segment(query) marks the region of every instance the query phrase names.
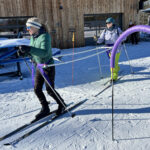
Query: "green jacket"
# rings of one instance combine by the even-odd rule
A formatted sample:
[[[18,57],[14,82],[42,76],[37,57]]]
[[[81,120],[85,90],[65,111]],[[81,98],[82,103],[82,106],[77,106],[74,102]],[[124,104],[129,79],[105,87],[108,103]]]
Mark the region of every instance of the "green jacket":
[[[35,63],[40,64],[48,63],[49,64],[53,64],[54,62],[53,58],[52,57],[51,43],[51,39],[49,34],[48,33],[44,33],[35,38],[32,36],[30,40],[30,45],[31,47],[30,54],[32,57],[32,59]]]

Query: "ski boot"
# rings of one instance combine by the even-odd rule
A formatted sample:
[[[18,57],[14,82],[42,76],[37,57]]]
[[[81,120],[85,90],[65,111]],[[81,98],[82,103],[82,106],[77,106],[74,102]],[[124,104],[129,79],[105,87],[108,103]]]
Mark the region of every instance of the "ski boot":
[[[67,106],[64,102],[63,105],[61,104],[60,103],[56,112],[57,116],[58,115],[64,112]]]
[[[50,110],[48,106],[44,107],[46,106],[42,107],[41,111],[35,116],[35,120],[40,120],[40,119],[45,117],[50,114]]]

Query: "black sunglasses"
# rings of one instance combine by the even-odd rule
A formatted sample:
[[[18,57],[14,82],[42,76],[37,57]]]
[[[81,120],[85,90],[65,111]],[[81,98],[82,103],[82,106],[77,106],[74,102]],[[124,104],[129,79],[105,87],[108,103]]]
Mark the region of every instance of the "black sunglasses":
[[[111,22],[106,22],[106,24],[111,24]]]

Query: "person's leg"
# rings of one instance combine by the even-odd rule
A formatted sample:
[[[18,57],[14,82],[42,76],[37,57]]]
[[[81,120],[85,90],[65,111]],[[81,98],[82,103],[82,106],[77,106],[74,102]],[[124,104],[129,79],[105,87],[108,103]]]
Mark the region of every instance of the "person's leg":
[[[115,68],[113,69],[113,73],[111,69],[111,79],[113,80],[117,80],[118,78],[118,73],[120,69],[119,65],[118,64],[120,56],[120,53],[116,53],[115,62]]]
[[[56,101],[59,106],[58,107],[58,113],[62,113],[60,112],[65,109],[66,105],[64,102],[64,101],[57,91],[56,91],[54,87],[55,77],[55,67],[53,66],[54,67],[50,67],[44,70],[44,71],[48,78],[50,82],[51,88],[45,80],[45,84],[46,88],[48,94]]]
[[[138,44],[138,33],[135,33],[135,43]]]
[[[134,44],[134,34],[131,34],[131,43]]]
[[[42,106],[42,108],[40,112],[36,115],[36,119],[39,119],[49,114],[50,110],[48,105],[48,101],[47,103],[46,98],[42,90],[44,82],[44,79],[41,74],[39,70],[37,68],[36,71],[35,80],[34,87],[34,91],[40,102]]]
[[[106,53],[108,58],[110,59],[110,54],[111,56],[110,50],[107,50]]]
[[[134,44],[136,44],[136,33],[133,33],[134,37]]]

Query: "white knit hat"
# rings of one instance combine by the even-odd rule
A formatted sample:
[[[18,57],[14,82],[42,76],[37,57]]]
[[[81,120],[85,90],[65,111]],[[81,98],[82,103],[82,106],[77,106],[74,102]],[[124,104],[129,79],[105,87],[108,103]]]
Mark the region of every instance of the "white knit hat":
[[[40,29],[40,28],[42,25],[39,20],[38,18],[34,17],[33,18],[29,18],[26,23],[26,26],[30,26],[34,27],[38,29]]]

